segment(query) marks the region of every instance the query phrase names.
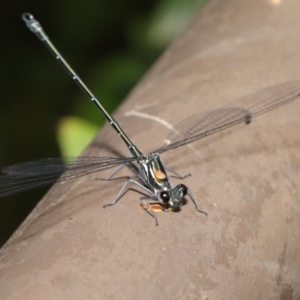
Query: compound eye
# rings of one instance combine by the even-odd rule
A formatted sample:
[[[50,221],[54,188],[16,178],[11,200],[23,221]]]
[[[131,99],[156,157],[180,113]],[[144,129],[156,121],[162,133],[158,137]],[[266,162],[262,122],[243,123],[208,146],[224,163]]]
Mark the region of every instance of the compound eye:
[[[169,193],[165,191],[162,191],[160,194],[160,198],[162,199],[163,203],[168,203],[168,202],[170,199]]]
[[[187,188],[184,184],[180,184],[181,189],[183,194],[183,198],[187,193]]]

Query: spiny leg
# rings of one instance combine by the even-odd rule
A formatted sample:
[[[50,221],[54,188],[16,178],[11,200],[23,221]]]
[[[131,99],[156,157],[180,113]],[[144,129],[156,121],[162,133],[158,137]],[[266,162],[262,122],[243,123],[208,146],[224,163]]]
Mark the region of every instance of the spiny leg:
[[[146,207],[149,207],[151,210],[152,211],[156,213],[157,212],[168,211],[170,210],[166,210],[163,204],[160,203],[156,195],[155,197],[149,196],[145,196],[140,198],[141,203],[141,207],[146,210]],[[152,201],[146,204],[148,205],[145,205],[144,201]],[[155,203],[152,202],[155,201]]]
[[[206,215],[207,216],[208,214],[204,211],[200,210],[197,205],[196,201],[190,189],[187,187],[187,194],[189,195],[193,202],[198,212],[200,212]]]
[[[157,217],[153,211],[151,210],[151,206],[145,201],[146,199],[153,200],[157,200],[157,196],[156,198],[154,197],[141,197],[140,200],[145,209],[148,213],[149,214],[153,217],[156,223],[156,226],[158,226],[158,221]]]
[[[165,166],[165,169],[172,173],[176,175],[177,176],[173,176],[180,179],[184,179],[189,176],[191,176],[191,173],[185,174],[187,175],[182,176],[178,173],[172,169]]]
[[[126,164],[124,164],[122,165],[107,178],[104,178],[96,177],[95,180],[109,181],[119,172],[124,168],[125,165],[126,167]]]
[[[125,183],[119,192],[117,196],[113,202],[112,203],[104,204],[103,207],[104,208],[115,205],[122,196],[123,196],[126,186],[130,183],[136,184],[136,185],[144,190],[148,193],[152,195],[153,196],[155,196],[155,194],[149,189],[138,182],[134,179],[133,178],[129,178]]]
[[[121,166],[115,171],[107,178],[104,178],[96,177],[96,180],[108,181],[112,180],[115,175],[119,172],[126,166],[143,182],[145,183],[144,179],[141,175],[136,168],[129,163],[126,163]]]

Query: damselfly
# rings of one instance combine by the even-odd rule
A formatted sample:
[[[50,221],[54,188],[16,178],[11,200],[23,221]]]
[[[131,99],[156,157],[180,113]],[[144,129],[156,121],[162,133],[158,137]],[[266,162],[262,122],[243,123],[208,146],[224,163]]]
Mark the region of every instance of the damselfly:
[[[160,155],[165,152],[188,144],[243,122],[250,123],[252,118],[295,100],[300,97],[300,81],[293,81],[281,84],[244,97],[204,115],[194,116],[181,122],[173,128],[167,138],[168,142],[146,156],[131,141],[111,115],[106,110],[64,59],[51,42],[38,21],[30,13],[25,13],[22,17],[28,27],[43,43],[59,62],[76,83],[103,114],[127,146],[132,157],[124,158],[102,157],[81,157],[51,158],[23,163],[7,167],[2,170],[6,175],[0,177],[0,197],[45,185],[77,178],[92,173],[119,167],[108,179],[112,179],[124,166],[128,167],[137,178],[129,178],[125,183],[112,203],[106,204],[102,207],[112,206],[121,198],[129,184],[133,184],[140,188],[149,195],[140,198],[142,206],[155,220],[158,226],[157,217],[154,212],[163,211],[178,210],[184,203],[184,197],[188,195],[194,204],[198,212],[206,214],[204,211],[200,210],[190,189],[182,183],[172,188],[167,171],[182,179],[186,177],[180,175],[164,166],[161,161]],[[135,168],[134,162],[138,164],[139,168]]]

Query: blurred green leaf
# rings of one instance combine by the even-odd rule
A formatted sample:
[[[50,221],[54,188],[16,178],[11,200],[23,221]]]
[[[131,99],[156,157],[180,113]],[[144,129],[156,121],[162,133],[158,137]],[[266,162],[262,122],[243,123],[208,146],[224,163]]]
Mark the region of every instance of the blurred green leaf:
[[[163,0],[157,2],[157,4],[153,11],[148,17],[147,19],[143,18],[137,18],[135,22],[131,22],[128,32],[133,45],[138,46],[144,49],[144,51],[151,52],[160,52],[164,50],[174,38],[182,32],[200,9],[200,7],[204,5],[207,0],[187,0],[183,1],[179,0]]]
[[[99,129],[99,127],[93,124],[75,116],[68,116],[61,119],[58,125],[57,136],[59,146],[61,150],[62,156],[76,156],[80,155],[83,151],[93,139]]]

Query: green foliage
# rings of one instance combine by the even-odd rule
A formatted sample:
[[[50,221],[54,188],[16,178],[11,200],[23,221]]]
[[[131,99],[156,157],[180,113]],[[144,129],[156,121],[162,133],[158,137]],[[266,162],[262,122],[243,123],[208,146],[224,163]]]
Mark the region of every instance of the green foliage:
[[[95,136],[98,131],[98,126],[94,125],[93,124],[82,119],[74,116],[69,116],[61,119],[58,128],[57,134],[58,142],[60,146],[60,150],[63,156],[78,156],[92,140]]]

